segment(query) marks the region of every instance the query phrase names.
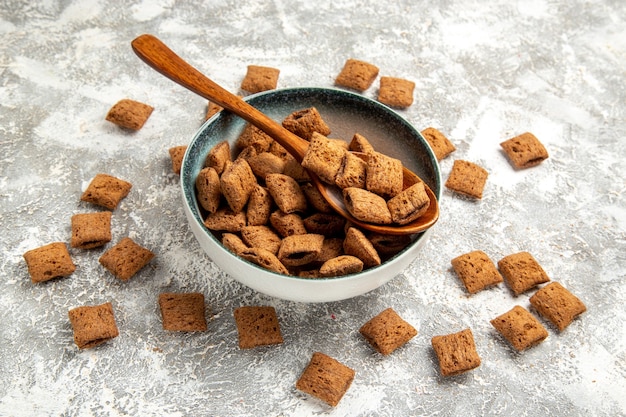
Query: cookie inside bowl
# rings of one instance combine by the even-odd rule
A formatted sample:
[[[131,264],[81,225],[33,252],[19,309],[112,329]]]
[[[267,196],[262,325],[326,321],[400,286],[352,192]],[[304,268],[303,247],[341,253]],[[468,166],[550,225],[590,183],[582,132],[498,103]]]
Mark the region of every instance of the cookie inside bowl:
[[[281,150],[270,143],[266,149],[251,150],[241,144],[241,137],[250,127],[244,120],[223,110],[207,121],[191,141],[184,158],[181,170],[181,182],[186,214],[195,237],[212,260],[235,279],[257,291],[288,300],[310,302],[333,301],[352,297],[371,291],[394,277],[414,260],[431,231],[413,235],[404,240],[355,232],[350,232],[349,253],[345,254],[344,243],[349,227],[336,221],[336,216],[322,211],[306,196],[307,182],[301,171],[287,170]],[[441,178],[436,158],[428,144],[418,131],[396,112],[377,102],[343,90],[320,88],[295,88],[269,91],[247,97],[246,101],[277,121],[282,122],[301,110],[314,109],[329,128],[328,137],[349,143],[357,134],[369,142],[374,149],[391,157],[400,159],[405,166],[417,174],[439,197],[441,193]],[[298,189],[306,198],[307,207],[301,207],[302,195],[288,195],[283,202],[279,195],[272,195],[272,213],[295,214],[305,223],[306,239],[289,239],[280,257],[275,243],[288,237],[271,223],[247,225],[247,202],[237,207],[236,197],[229,196],[228,213],[236,224],[228,230],[207,227],[207,219],[214,216],[198,198],[197,181],[199,176],[205,175],[208,155],[224,140],[228,145],[230,155],[229,172],[236,171],[245,179],[233,179],[231,184],[273,191],[265,180],[268,171],[279,185],[274,187],[274,192]],[[308,262],[301,260],[320,250],[320,240],[325,251],[338,248],[343,258],[335,261],[336,273],[325,271],[320,274],[321,259]],[[381,262],[352,253],[364,246],[368,249],[373,246]],[[225,233],[242,241],[243,247],[235,238],[230,242],[246,252],[236,256],[232,245],[226,248],[223,243]],[[248,163],[235,162],[245,152],[256,155],[244,155]],[[362,268],[354,268],[354,257],[364,264]],[[275,264],[273,256],[284,261],[282,267]],[[229,208],[233,205],[245,214],[237,214]],[[223,175],[223,167],[214,166],[218,175]],[[247,228],[245,237],[241,232],[242,223]],[[254,177],[263,176],[261,181],[250,176],[251,170]],[[245,250],[256,246],[263,250]],[[286,171],[291,180],[283,178]],[[289,204],[296,205],[292,213]],[[262,243],[250,244],[255,240]]]

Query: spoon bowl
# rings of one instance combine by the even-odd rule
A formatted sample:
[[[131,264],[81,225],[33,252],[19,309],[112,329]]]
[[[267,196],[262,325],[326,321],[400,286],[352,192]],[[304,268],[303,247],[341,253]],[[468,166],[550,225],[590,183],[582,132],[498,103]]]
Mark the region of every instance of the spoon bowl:
[[[177,55],[161,41],[152,35],[142,35],[131,42],[134,52],[145,62],[157,71],[184,87],[228,110],[262,130],[290,152],[298,161],[302,161],[308,147],[308,142],[284,128],[281,124],[266,115],[235,95],[229,92],[205,76]],[[311,179],[322,195],[326,199],[336,212],[364,229],[377,233],[393,235],[413,234],[425,231],[437,222],[439,215],[438,202],[436,196],[427,184],[425,188],[430,200],[429,210],[423,215],[412,222],[402,226],[393,224],[389,225],[372,224],[356,220],[348,212],[342,200],[332,196],[332,187],[322,182],[318,177],[311,173]],[[404,167],[404,178],[405,184],[412,184],[419,180],[418,176]]]

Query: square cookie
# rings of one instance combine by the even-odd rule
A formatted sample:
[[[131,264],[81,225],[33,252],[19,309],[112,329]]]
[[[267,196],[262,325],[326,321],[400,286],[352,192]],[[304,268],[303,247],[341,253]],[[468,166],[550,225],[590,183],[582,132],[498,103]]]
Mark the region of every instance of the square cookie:
[[[496,285],[502,282],[503,278],[497,269],[494,263],[484,251],[477,250],[459,256],[451,260],[453,268],[469,293],[473,294],[488,287]]]
[[[484,187],[489,173],[483,168],[476,164],[468,161],[460,160],[455,160],[450,174],[445,184],[447,188],[458,193],[477,199],[481,199],[483,194]]]
[[[456,150],[456,148],[449,139],[438,130],[432,127],[429,127],[421,131],[421,133],[424,137],[431,147],[438,161],[443,159]]]
[[[70,275],[75,271],[76,267],[72,260],[68,250],[66,244],[61,242],[54,242],[28,251],[23,254],[32,282],[35,283],[47,281],[56,278]]]
[[[76,214],[71,217],[71,228],[72,232],[70,245],[75,248],[86,249],[90,249],[100,247],[111,241],[112,237],[111,232],[111,219],[112,215],[110,211]]]
[[[154,255],[151,251],[139,245],[129,238],[125,237],[118,243],[105,252],[99,259],[100,264],[104,266],[108,271],[121,280],[126,281],[132,277],[151,261]]]
[[[94,306],[83,306],[72,309],[68,312],[69,318],[73,331],[75,344],[81,349],[85,349],[92,348],[118,336],[119,332],[116,323],[112,306],[113,305],[109,302],[103,304]]]
[[[405,344],[417,334],[416,330],[412,325],[405,321],[391,308],[387,308],[362,326],[359,331],[372,346],[375,350],[384,355],[388,355]]]
[[[296,383],[296,388],[325,402],[331,406],[336,406],[349,388],[355,376],[355,371],[333,358],[320,352],[314,352],[307,366]]]
[[[336,78],[335,83],[340,86],[350,88],[362,92],[368,89],[372,84],[379,72],[379,67],[364,61],[353,59],[348,59],[345,63],[341,71]]]
[[[549,281],[550,279],[543,269],[531,254],[527,252],[519,252],[505,257],[498,261],[498,267],[506,283],[516,296],[521,294],[541,284]]]
[[[275,309],[270,306],[246,306],[235,309],[234,316],[238,332],[239,349],[249,349],[259,346],[280,344],[284,343]]]
[[[153,107],[149,105],[136,101],[128,99],[122,99],[112,106],[106,116],[106,120],[115,124],[121,127],[133,130],[137,130],[141,129],[153,111]]]
[[[440,371],[443,376],[451,376],[460,374],[476,368],[480,365],[481,361],[477,352],[473,336],[470,328],[449,335],[434,336],[431,340],[432,346],[435,352],[439,362]]]
[[[241,89],[242,89],[250,93],[255,93],[263,91],[276,89],[280,71],[278,69],[264,66],[249,65],[247,68],[247,72],[241,84]]]
[[[581,300],[564,287],[559,282],[553,282],[538,290],[530,299],[530,303],[541,315],[552,323],[559,331],[563,331],[579,315],[586,311],[586,306]]]
[[[132,184],[128,182],[107,174],[100,173],[94,177],[81,197],[81,201],[92,203],[110,210],[114,210],[122,199],[128,195],[132,187]]]
[[[183,158],[187,149],[187,145],[182,145],[173,147],[168,150],[170,157],[173,172],[178,175],[180,174],[182,165]]]
[[[509,311],[497,317],[490,321],[494,328],[518,351],[522,351],[540,343],[548,337],[548,333],[545,327],[527,310],[520,306],[515,306]]]
[[[518,169],[522,169],[532,167],[537,165],[548,158],[548,153],[544,145],[531,133],[527,132],[503,142],[500,144],[513,166]]]
[[[205,316],[205,301],[203,293],[160,293],[158,301],[159,307],[161,312],[163,329],[170,331],[179,331],[184,332],[203,331],[207,331],[207,324]]]
[[[283,127],[302,138],[306,140],[310,141],[315,132],[323,136],[327,136],[332,132],[321,116],[318,110],[314,107],[310,107],[302,110],[295,111],[289,114],[282,122]]]
[[[381,77],[380,82],[380,87],[378,95],[378,100],[382,103],[393,107],[404,108],[409,107],[413,102],[413,94],[415,86],[414,82],[405,79],[390,77]]]

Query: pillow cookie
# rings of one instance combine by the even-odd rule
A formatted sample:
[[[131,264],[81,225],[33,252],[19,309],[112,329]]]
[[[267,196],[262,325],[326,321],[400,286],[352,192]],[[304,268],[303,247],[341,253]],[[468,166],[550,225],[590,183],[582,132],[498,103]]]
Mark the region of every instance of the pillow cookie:
[[[493,262],[485,252],[477,250],[464,254],[452,259],[451,263],[454,270],[462,282],[469,293],[473,294],[488,287],[496,285],[502,282],[503,278]]]
[[[529,252],[519,252],[505,257],[498,261],[498,267],[506,283],[516,296],[521,294],[541,284],[549,281],[550,279],[541,266]]]
[[[153,107],[149,105],[136,101],[128,99],[122,99],[112,106],[106,116],[106,120],[115,124],[121,127],[133,130],[137,130],[141,129],[153,111]]]
[[[188,332],[199,331],[207,331],[207,324],[205,316],[205,302],[203,293],[161,293],[158,298],[158,302],[162,318],[163,330],[174,331]]]
[[[548,337],[548,333],[544,326],[527,310],[520,306],[515,306],[509,311],[497,317],[490,321],[493,326],[517,351],[522,351],[540,343]]]
[[[151,251],[135,243],[131,238],[125,237],[119,242],[104,253],[99,259],[100,264],[115,276],[125,282],[132,277],[151,261],[154,255]]]
[[[71,238],[70,245],[75,248],[86,249],[90,249],[102,246],[111,241],[111,219],[112,215],[110,211],[76,214],[71,217]]]
[[[424,137],[432,149],[435,154],[437,160],[440,161],[445,158],[449,155],[456,150],[456,148],[449,139],[438,130],[432,127],[429,127],[421,131],[421,133]]]
[[[241,89],[242,89],[250,93],[257,93],[263,91],[276,89],[280,71],[275,68],[262,66],[250,65],[247,68],[247,72],[241,84]]]
[[[284,343],[275,309],[270,306],[247,306],[234,309],[234,316],[238,332],[239,344],[239,349],[249,349],[259,346],[280,344]]]
[[[92,203],[110,210],[114,210],[118,205],[120,201],[128,195],[132,187],[132,184],[128,182],[107,174],[99,173],[94,177],[81,197],[81,201]]]
[[[380,82],[380,87],[378,95],[378,100],[382,103],[393,107],[404,108],[409,107],[413,102],[413,94],[415,86],[414,82],[405,79],[390,77],[381,77]]]
[[[483,194],[484,187],[489,173],[483,168],[476,164],[468,161],[460,160],[455,160],[450,174],[445,184],[446,187],[453,191],[477,199],[481,199]]]
[[[557,282],[553,282],[538,290],[530,299],[531,304],[541,315],[552,323],[559,331],[563,331],[579,315],[586,311],[586,306],[581,300]]]
[[[362,92],[368,89],[372,84],[378,75],[379,71],[378,67],[367,62],[351,58],[351,59],[346,60],[342,69],[335,80],[335,84]]]
[[[81,349],[86,349],[95,347],[105,342],[118,336],[119,332],[116,323],[112,306],[113,305],[109,302],[103,304],[94,306],[82,306],[69,310],[68,315],[73,330],[74,340],[75,344]]]
[[[296,383],[296,388],[323,401],[332,406],[336,406],[348,390],[354,379],[355,375],[355,371],[333,358],[320,352],[314,352],[307,366]]]
[[[70,275],[75,271],[76,267],[72,260],[68,250],[66,244],[62,242],[55,242],[30,250],[23,254],[32,282],[35,283],[47,281],[56,278]]]
[[[507,156],[510,162],[518,169],[522,169],[532,167],[537,165],[548,158],[548,153],[544,145],[531,133],[527,132],[503,142],[500,144]]]
[[[362,326],[359,330],[360,334],[370,343],[375,350],[384,355],[388,355],[405,344],[417,334],[416,329],[411,325],[405,321],[391,308],[387,308]]]
[[[477,352],[473,336],[470,328],[455,333],[446,335],[434,336],[431,340],[432,346],[435,352],[439,362],[440,371],[443,376],[451,376],[461,374],[476,368],[480,365],[481,361]]]

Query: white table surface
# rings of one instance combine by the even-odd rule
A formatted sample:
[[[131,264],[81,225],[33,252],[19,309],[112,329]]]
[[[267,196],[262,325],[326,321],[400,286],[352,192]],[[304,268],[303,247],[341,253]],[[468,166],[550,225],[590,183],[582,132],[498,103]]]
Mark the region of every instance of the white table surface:
[[[626,3],[620,0],[428,1],[185,1],[168,0],[123,2],[88,0],[57,1],[1,2],[0,14],[0,415],[225,416],[286,416],[521,415],[613,416],[626,414],[625,263],[626,233]],[[302,304],[271,298],[240,285],[224,273],[201,251],[184,220],[177,176],[171,172],[168,148],[188,143],[203,121],[206,103],[148,68],[130,50],[130,40],[142,33],[154,33],[219,83],[236,93],[249,63],[280,68],[279,87],[331,87],[346,58],[357,58],[376,64],[382,74],[415,81],[415,104],[400,113],[420,130],[431,125],[446,133],[458,149],[440,164],[445,181],[456,158],[478,163],[490,172],[482,201],[473,201],[444,190],[440,218],[427,245],[408,269],[381,288],[358,298],[325,304]],[[516,305],[528,306],[529,293],[515,298],[504,284],[469,297],[450,267],[451,258],[478,248],[495,260],[524,249],[534,255],[554,282],[558,281],[584,301],[589,310],[561,333],[546,323],[550,335],[542,344],[522,353],[513,352],[488,321]],[[53,241],[69,241],[70,215],[96,209],[78,200],[90,180],[101,171],[131,181],[134,189],[114,212],[111,245],[91,251],[70,250],[78,269],[69,277],[35,285],[30,281],[22,253]],[[314,351],[323,351],[356,370],[356,379],[335,409],[296,390],[294,384]],[[156,296],[165,291],[198,291],[206,295],[209,331],[187,335],[162,331]],[[72,307],[112,301],[121,335],[96,349],[81,351],[74,345],[67,312]],[[232,311],[242,305],[273,305],[277,310],[285,342],[279,346],[240,351]],[[433,335],[450,333],[471,327],[483,365],[464,375],[442,379],[429,341]],[[357,332],[360,325],[389,306],[420,331],[413,341],[386,358],[376,354]],[[123,236],[129,236],[157,254],[151,264],[128,282],[117,281],[97,263],[100,254]],[[513,170],[498,145],[502,141],[531,130],[548,148],[550,158],[536,168]],[[108,109],[121,98],[131,98],[156,107],[144,128],[132,135],[103,120]],[[378,80],[364,95],[376,98]]]

